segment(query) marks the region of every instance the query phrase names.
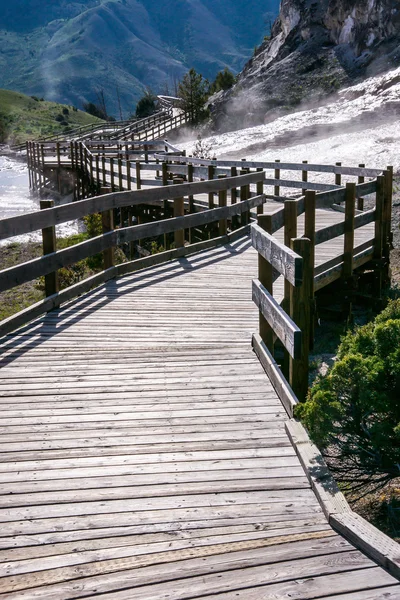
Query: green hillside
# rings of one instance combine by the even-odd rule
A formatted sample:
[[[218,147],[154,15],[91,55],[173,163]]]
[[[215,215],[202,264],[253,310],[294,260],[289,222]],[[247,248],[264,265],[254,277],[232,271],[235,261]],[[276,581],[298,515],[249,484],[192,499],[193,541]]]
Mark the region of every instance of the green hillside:
[[[101,120],[73,107],[47,101],[12,91],[0,89],[0,142],[22,143],[29,139],[36,139],[43,136],[66,133],[70,130],[80,126],[95,123],[101,123]]]
[[[278,14],[279,0],[233,0],[73,0],[14,0],[10,2],[0,1],[0,87],[16,90],[80,107],[86,102],[97,102],[99,90],[103,91],[108,113],[118,118],[122,109],[123,119],[132,113],[145,88],[149,87],[156,93],[174,93],[176,82],[192,67],[212,81],[218,72],[226,67],[237,73],[269,31],[270,23]]]

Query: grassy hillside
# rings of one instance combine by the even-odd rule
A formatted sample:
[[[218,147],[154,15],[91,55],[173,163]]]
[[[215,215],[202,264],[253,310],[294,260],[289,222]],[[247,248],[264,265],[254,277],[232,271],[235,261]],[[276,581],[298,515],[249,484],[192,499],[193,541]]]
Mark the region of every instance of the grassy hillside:
[[[60,133],[65,133],[70,130],[80,126],[98,122],[101,124],[101,120],[73,107],[43,100],[16,92],[0,89],[0,142],[21,143],[29,139],[36,139],[41,136],[49,136]]]

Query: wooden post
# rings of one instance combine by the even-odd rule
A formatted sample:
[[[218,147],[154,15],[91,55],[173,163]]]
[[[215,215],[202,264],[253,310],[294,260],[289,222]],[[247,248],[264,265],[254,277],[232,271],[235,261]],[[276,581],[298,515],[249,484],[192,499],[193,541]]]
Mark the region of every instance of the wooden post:
[[[364,198],[360,197],[357,201],[357,209],[363,211],[364,209]],[[363,176],[359,176],[358,179],[358,184],[361,184],[365,182],[365,177]],[[359,168],[365,168],[365,164],[361,164],[360,163]]]
[[[174,198],[173,207],[174,211],[173,216],[178,217],[184,216],[184,197]],[[175,246],[177,248],[184,247],[185,235],[184,229],[173,232],[174,236]],[[178,178],[174,180],[174,184],[183,184],[183,179]]]
[[[97,153],[95,158],[96,166],[96,183],[97,189],[99,189],[101,184],[100,183],[100,177],[99,160],[99,156]]]
[[[315,248],[316,226],[316,191],[306,191],[305,196],[305,230],[304,237],[310,240],[309,265],[305,265],[305,268],[309,269],[312,275],[310,287],[310,292],[311,296],[310,300],[311,304],[310,309],[310,350],[312,350],[314,346],[315,329],[316,321],[316,312],[315,297],[314,282],[315,260]]]
[[[385,241],[388,245],[389,252],[392,248],[393,237],[392,234],[392,219],[393,197],[393,166],[388,166],[384,173],[385,181],[385,210],[384,217],[386,226],[385,237]]]
[[[231,204],[236,204],[237,202],[237,188],[235,187],[231,189]],[[236,167],[232,167],[231,170],[231,177],[237,177],[238,172]]]
[[[71,140],[70,144],[70,148],[71,164],[72,169],[75,170],[76,168],[74,153],[74,144]]]
[[[297,238],[297,213],[298,201],[294,200],[286,200],[284,204],[284,245],[291,249],[291,243],[294,238]],[[282,309],[288,314],[290,314],[290,308],[292,288],[291,284],[284,277],[284,298],[282,302]],[[290,360],[290,356],[287,350],[283,347],[283,354],[282,371],[286,378],[289,378]]]
[[[162,184],[163,186],[167,186],[168,184],[168,166],[167,162],[163,162],[162,165]]]
[[[353,255],[354,249],[354,228],[356,191],[356,187],[354,183],[346,183],[346,195],[345,218],[344,227],[345,225],[344,242],[344,258],[342,275],[345,280],[351,278],[353,273],[353,267],[354,259]]]
[[[33,186],[32,186],[31,167],[30,147],[30,142],[26,141],[26,149],[27,161],[29,180],[29,187],[31,190]]]
[[[45,185],[46,180],[45,179],[45,159],[44,148],[44,144],[41,144],[40,147],[41,157],[41,161],[42,167],[41,165],[42,183],[43,188]]]
[[[293,286],[291,290],[291,304],[290,315],[292,319],[301,330],[302,334],[301,343],[301,355],[299,359],[294,359],[290,356],[289,382],[294,392],[300,401],[305,401],[308,389],[308,376],[309,368],[308,363],[310,340],[310,294],[313,275],[310,268],[306,266],[310,264],[310,241],[306,238],[297,238],[292,241],[292,250],[303,258],[303,281],[301,286],[295,287]]]
[[[274,195],[276,196],[280,196],[280,187],[279,185],[275,185],[274,190]],[[274,174],[274,178],[276,179],[280,179],[280,169],[278,168],[276,168]],[[280,160],[278,159],[275,160],[276,163],[280,163]]]
[[[145,163],[148,163],[149,162],[148,145],[146,144],[144,144],[145,161]]]
[[[131,162],[128,157],[127,161],[126,159],[127,178],[127,187],[130,192],[132,188],[131,175]]]
[[[308,182],[308,172],[307,170],[303,170],[302,173],[302,181],[304,182]],[[303,195],[305,195],[307,191],[307,190],[306,186],[302,191]],[[308,164],[308,161],[303,161],[303,164]]]
[[[377,178],[376,205],[375,230],[374,259],[378,260],[382,258],[384,245],[384,223],[385,201],[385,180],[384,176],[379,176]]]
[[[30,142],[31,163],[32,173],[32,186],[34,190],[37,190],[37,178],[36,159],[34,147],[34,142]]]
[[[43,255],[47,255],[56,252],[56,236],[55,225],[42,229],[43,251]],[[56,294],[59,290],[58,272],[56,271],[45,275],[45,293],[46,297]],[[54,207],[54,201],[50,200],[40,200],[40,210],[52,208]]]
[[[341,173],[336,173],[335,176],[335,185],[341,186],[342,184],[342,177]],[[337,162],[336,165],[337,167],[341,167],[342,165],[342,163],[341,162]]]
[[[188,183],[193,183],[194,179],[194,167],[192,163],[188,163],[187,168],[188,166]],[[194,197],[193,195],[189,195],[189,213],[193,213],[195,212],[194,201]]]
[[[383,243],[382,256],[384,260],[384,265],[382,271],[382,287],[389,287],[391,282],[390,253],[393,247],[392,218],[393,188],[393,167],[389,166],[385,172],[384,170],[384,184],[385,190],[384,197],[383,220]]]
[[[61,166],[61,162],[60,147],[60,142],[57,142],[56,145],[56,149],[57,163],[59,167]]]
[[[228,206],[227,205],[227,190],[221,190],[218,194],[219,202],[219,206],[220,208]],[[219,220],[219,236],[222,236],[227,235],[227,218]],[[219,179],[223,179],[226,178],[226,175],[221,175],[220,174]]]
[[[265,182],[261,181],[257,183],[256,192],[257,196],[263,195],[264,191],[264,183]],[[257,215],[259,215],[263,214],[264,206],[265,205],[261,205],[257,207]],[[257,168],[257,172],[263,172],[263,168]]]
[[[291,240],[297,237],[297,210],[298,204],[297,200],[291,200],[287,199],[284,204],[284,243],[289,249],[291,246]],[[290,306],[291,288],[291,284],[285,280],[284,287],[285,291],[282,306],[285,311],[289,313]]]
[[[271,295],[273,294],[273,268],[271,264],[259,254],[258,257],[258,279]],[[260,336],[273,356],[274,354],[274,335],[273,330],[260,311],[259,319]],[[272,220],[271,215],[265,214],[267,215],[258,215],[258,225],[269,234],[272,234]]]
[[[141,165],[140,161],[136,161],[136,180],[137,190],[140,190],[141,188]]]
[[[242,185],[240,188],[240,202],[245,201],[249,199],[249,186],[247,185]],[[241,225],[243,226],[247,225],[250,221],[250,211],[246,211],[241,214]],[[239,172],[240,176],[247,174],[248,170],[244,169]]]
[[[102,212],[102,220],[103,234],[110,232],[114,230],[114,213],[112,209]],[[115,266],[115,248],[111,247],[103,251],[103,264],[104,270]]]
[[[119,190],[122,191],[123,189],[123,181],[122,164],[122,160],[120,157],[118,160],[118,167],[119,185]]]
[[[106,159],[104,153],[102,156],[102,183],[103,187],[105,187],[107,186],[106,175]]]
[[[111,187],[113,193],[115,191],[114,178],[114,161],[113,157],[110,157],[110,169]]]
[[[130,260],[133,260],[135,252],[135,244],[132,240],[130,243],[129,241],[129,254]],[[133,226],[133,212],[131,207],[130,206],[128,213],[128,225],[129,227]]]
[[[208,195],[208,199],[209,209],[213,209],[214,207],[214,192],[210,192]],[[213,165],[209,165],[208,168],[208,180],[213,180],[214,178],[215,169]]]

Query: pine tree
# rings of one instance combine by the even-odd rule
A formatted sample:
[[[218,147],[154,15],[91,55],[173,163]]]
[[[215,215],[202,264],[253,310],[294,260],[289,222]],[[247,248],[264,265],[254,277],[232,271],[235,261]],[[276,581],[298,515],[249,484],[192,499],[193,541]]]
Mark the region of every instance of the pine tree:
[[[178,87],[179,96],[182,101],[182,107],[188,115],[193,124],[197,124],[206,117],[206,112],[204,108],[204,105],[207,98],[208,83],[201,74],[197,73],[193,67],[183,78]]]
[[[136,108],[136,118],[144,118],[150,116],[156,112],[156,98],[151,90],[147,89],[143,97],[139,101]]]

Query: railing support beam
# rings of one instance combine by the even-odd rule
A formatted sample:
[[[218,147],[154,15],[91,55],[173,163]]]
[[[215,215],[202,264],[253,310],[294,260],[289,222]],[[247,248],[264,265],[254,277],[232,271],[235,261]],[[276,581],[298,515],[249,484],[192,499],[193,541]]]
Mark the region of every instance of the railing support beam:
[[[301,359],[296,359],[290,358],[289,379],[290,384],[294,392],[300,401],[305,400],[308,390],[310,332],[310,322],[311,313],[310,309],[311,301],[311,294],[313,279],[313,274],[309,267],[310,263],[311,243],[307,238],[299,238],[292,240],[291,246],[293,251],[303,258],[303,280],[301,285],[296,287],[292,285],[291,294],[291,300],[290,315],[292,319],[301,330],[302,334],[301,343]]]
[[[53,226],[42,229],[43,251],[43,255],[51,254],[57,251],[56,242],[56,234],[55,227]],[[45,276],[45,294],[47,298],[59,291],[59,285],[58,272],[56,271]],[[40,200],[40,210],[52,208],[54,207],[54,201],[50,200]]]

